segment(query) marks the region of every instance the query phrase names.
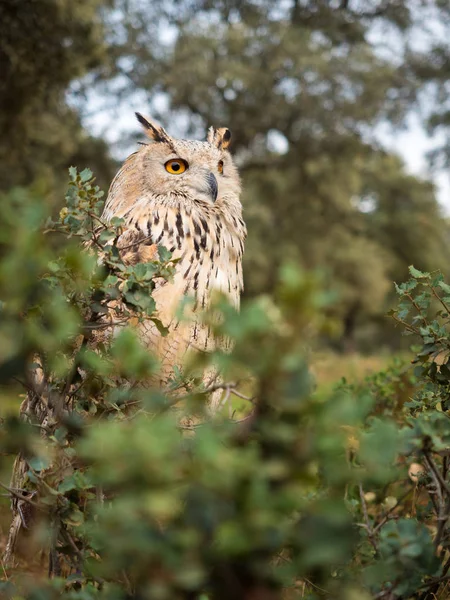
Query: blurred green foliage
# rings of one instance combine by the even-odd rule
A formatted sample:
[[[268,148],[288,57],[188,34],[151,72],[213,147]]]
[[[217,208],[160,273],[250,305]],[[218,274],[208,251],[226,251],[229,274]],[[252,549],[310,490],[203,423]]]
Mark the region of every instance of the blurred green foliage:
[[[42,216],[30,194],[18,191],[5,197],[3,204],[21,215],[14,230],[6,219],[0,226],[0,234],[7,260],[1,274],[5,281],[0,346],[11,350],[0,357],[1,382],[5,393],[20,380],[28,394],[23,420],[5,419],[0,430],[0,447],[4,453],[20,451],[25,470],[20,484],[7,488],[32,514],[23,518],[20,534],[33,547],[42,547],[52,579],[27,579],[27,563],[6,564],[1,590],[6,598],[47,599],[262,598],[431,598],[445,598],[448,567],[450,488],[448,472],[449,429],[447,407],[450,378],[449,287],[439,273],[425,273],[411,267],[411,279],[397,288],[401,303],[391,316],[418,341],[414,370],[400,363],[358,385],[341,384],[326,397],[314,393],[314,381],[307,364],[305,342],[328,328],[324,307],[330,300],[319,280],[288,263],[281,271],[274,298],[263,296],[246,302],[240,315],[225,304],[215,307],[224,314],[216,333],[233,336],[236,348],[231,355],[218,352],[202,358],[202,366],[219,365],[224,375],[223,388],[239,394],[250,378],[252,395],[243,417],[209,416],[206,407],[207,392],[192,371],[183,395],[140,386],[158,367],[133,333],[133,319],[153,318],[152,305],[140,298],[151,298],[154,277],[171,277],[170,255],[162,251],[161,260],[131,268],[124,265],[114,241],[121,229],[120,219],[108,227],[100,223],[101,193],[88,172],[72,170],[66,204],[57,220],[46,220],[44,236],[37,227]],[[93,332],[104,329],[103,315],[117,308],[123,302],[121,326],[114,337],[99,343]],[[20,277],[12,277],[11,266],[21,258],[23,244],[30,254]],[[57,261],[54,255],[54,235],[65,239]],[[91,240],[89,248],[79,248],[82,240]]]
[[[448,222],[443,218],[431,183],[409,175],[398,157],[381,150],[374,132],[379,124],[400,125],[425,96],[429,110],[423,119],[432,130],[447,132],[448,34],[440,37],[422,27],[429,20],[450,32],[448,2],[377,1],[231,2],[184,0],[174,3],[127,1],[5,0],[0,6],[0,125],[0,181],[2,212],[0,223],[0,483],[15,502],[25,559],[2,564],[0,592],[6,598],[34,600],[272,599],[299,598],[442,600],[448,597],[450,558],[449,404],[450,386],[450,288],[448,281]],[[245,211],[250,234],[246,254],[246,300],[239,315],[222,302],[215,308],[224,314],[216,333],[235,339],[234,353],[204,355],[164,393],[144,384],[159,365],[138,342],[130,323],[151,318],[162,331],[151,295],[155,277],[170,278],[174,266],[164,248],[155,262],[127,267],[115,243],[122,221],[106,226],[100,221],[103,196],[88,170],[72,170],[64,208],[59,191],[68,165],[92,166],[105,186],[115,169],[104,140],[93,138],[81,125],[89,92],[123,100],[144,93],[153,115],[172,131],[202,134],[209,124],[230,126],[243,179]],[[310,341],[347,350],[399,345],[399,331],[415,342],[413,366],[401,361],[355,385],[343,381],[332,391],[317,393],[307,358]],[[229,406],[211,420],[198,371],[214,364],[222,370]],[[395,287],[400,301],[390,324],[383,316],[395,293],[390,281],[403,281],[410,280]],[[23,470],[9,486],[4,477],[16,452]],[[5,413],[19,393],[24,402],[21,419]],[[109,314],[121,324],[112,340],[106,333]],[[448,146],[433,154],[436,162],[448,160]],[[57,205],[60,217],[48,216]]]

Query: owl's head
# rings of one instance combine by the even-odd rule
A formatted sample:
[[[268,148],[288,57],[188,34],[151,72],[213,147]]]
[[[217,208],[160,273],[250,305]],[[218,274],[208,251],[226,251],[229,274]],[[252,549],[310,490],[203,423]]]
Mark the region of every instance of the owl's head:
[[[239,176],[228,149],[232,133],[226,128],[217,129],[210,127],[206,141],[183,140],[171,137],[162,127],[152,122],[137,112],[136,117],[143,127],[150,141],[131,157],[133,165],[134,177],[139,172],[142,187],[154,196],[183,199],[193,199],[214,204],[224,200],[238,197],[240,190]]]

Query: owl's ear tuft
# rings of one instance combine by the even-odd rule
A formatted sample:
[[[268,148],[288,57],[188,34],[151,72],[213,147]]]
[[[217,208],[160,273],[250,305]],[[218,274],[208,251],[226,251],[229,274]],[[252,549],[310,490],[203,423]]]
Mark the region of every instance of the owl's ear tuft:
[[[144,128],[148,137],[152,140],[156,142],[164,142],[169,143],[170,139],[167,133],[162,127],[152,123],[142,115],[137,112],[135,114],[138,121]]]
[[[210,127],[208,131],[207,140],[210,144],[214,145],[220,149],[227,149],[230,144],[231,138],[231,133],[229,129],[225,128],[221,128],[217,129]]]

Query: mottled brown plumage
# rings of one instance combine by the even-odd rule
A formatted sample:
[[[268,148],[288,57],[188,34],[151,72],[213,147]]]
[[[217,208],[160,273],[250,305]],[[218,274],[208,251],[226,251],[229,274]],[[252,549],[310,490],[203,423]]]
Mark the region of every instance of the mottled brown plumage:
[[[163,245],[179,260],[173,281],[158,284],[154,292],[159,319],[169,328],[169,334],[163,338],[151,320],[139,325],[142,340],[161,362],[159,382],[164,384],[172,377],[174,365],[181,366],[188,350],[209,351],[216,345],[209,327],[202,324],[198,316],[199,311],[208,307],[214,290],[224,293],[237,309],[243,285],[242,272],[242,258],[246,233],[240,200],[240,183],[237,170],[227,149],[231,136],[228,129],[210,129],[206,142],[174,139],[163,129],[137,114],[151,141],[129,157],[113,180],[106,203],[103,218],[107,221],[116,216],[124,219],[127,228],[117,245],[126,248],[125,259],[129,264],[154,259],[158,245]],[[177,316],[177,309],[185,296],[193,297],[193,309],[190,322],[180,321]]]

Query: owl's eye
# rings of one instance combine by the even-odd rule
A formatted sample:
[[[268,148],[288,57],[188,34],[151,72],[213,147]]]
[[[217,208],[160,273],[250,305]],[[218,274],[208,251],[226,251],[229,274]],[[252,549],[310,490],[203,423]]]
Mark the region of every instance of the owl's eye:
[[[169,173],[174,174],[181,174],[187,170],[189,166],[185,160],[177,158],[178,159],[171,159],[165,163],[165,168]]]
[[[221,159],[218,163],[218,170],[220,174],[223,174],[223,170],[224,164],[222,160]]]

